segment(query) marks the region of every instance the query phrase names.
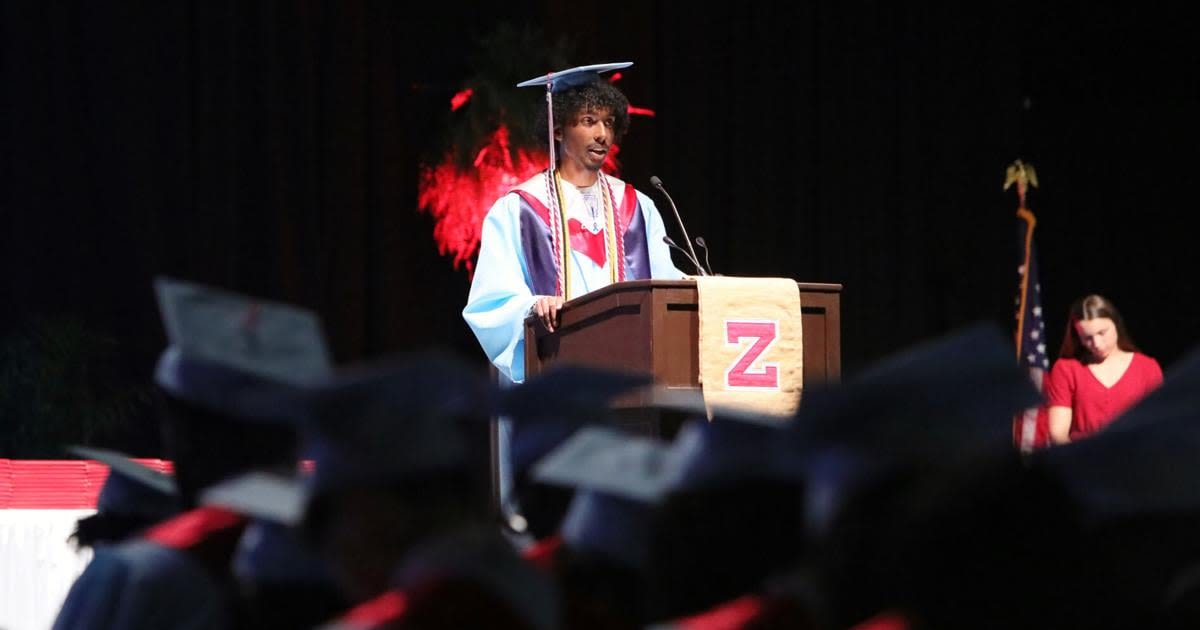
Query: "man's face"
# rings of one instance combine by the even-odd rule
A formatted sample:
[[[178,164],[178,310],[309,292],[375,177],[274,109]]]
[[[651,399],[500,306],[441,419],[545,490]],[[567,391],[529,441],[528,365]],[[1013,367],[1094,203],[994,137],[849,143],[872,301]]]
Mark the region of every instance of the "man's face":
[[[562,160],[565,166],[568,161],[579,167],[592,171],[599,171],[605,160],[614,140],[613,130],[615,118],[608,108],[581,111],[570,121],[563,125],[558,137],[561,146]]]

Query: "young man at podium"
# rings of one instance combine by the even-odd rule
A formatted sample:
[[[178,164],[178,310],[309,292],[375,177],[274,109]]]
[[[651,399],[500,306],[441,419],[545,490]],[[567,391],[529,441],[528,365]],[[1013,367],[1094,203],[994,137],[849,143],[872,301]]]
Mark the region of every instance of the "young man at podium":
[[[550,168],[522,183],[496,201],[485,217],[477,266],[463,316],[500,374],[500,381],[519,383],[525,379],[524,319],[536,314],[547,328],[553,331],[563,302],[620,281],[656,278],[678,279],[684,276],[672,263],[661,216],[651,199],[627,183],[604,174],[601,166],[629,126],[628,99],[599,73],[631,66],[629,62],[578,67],[525,81],[517,87],[545,86],[547,105],[545,111]],[[497,446],[499,499],[505,512],[512,508],[511,422],[499,421]]]
[[[602,173],[602,165],[629,125],[628,99],[599,73],[633,65],[629,62],[578,67],[522,82],[518,87],[544,86],[548,93],[546,110],[550,164],[556,165],[520,184],[493,204],[483,223],[479,260],[463,315],[488,356],[504,377],[516,383],[524,380],[524,319],[537,314],[550,331],[556,325],[558,311],[564,302],[619,281],[655,278],[678,279],[685,275],[672,264],[662,218],[651,199],[627,183]]]

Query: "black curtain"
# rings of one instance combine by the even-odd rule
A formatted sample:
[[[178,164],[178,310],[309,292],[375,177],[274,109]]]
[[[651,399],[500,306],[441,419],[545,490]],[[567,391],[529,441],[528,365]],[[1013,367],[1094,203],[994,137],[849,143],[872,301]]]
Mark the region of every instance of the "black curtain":
[[[1040,222],[1036,231],[1051,356],[1056,354],[1069,301],[1092,291],[1106,294],[1120,306],[1142,347],[1168,365],[1200,340],[1187,323],[1200,293],[1179,271],[1196,267],[1189,238],[1170,217],[1195,204],[1188,188],[1198,134],[1196,69],[1200,51],[1180,14],[1157,7],[1130,7],[1116,12],[1078,3],[1045,3],[1019,7],[994,3],[744,3],[702,12],[688,10],[687,3],[662,2],[655,68],[658,82],[658,167],[690,221],[689,232],[703,235],[713,248],[713,266],[727,274],[770,275],[843,283],[844,366],[849,373],[883,355],[982,318],[1011,330],[1016,287],[1015,190],[1002,191],[1005,167],[1018,157],[1035,164],[1042,184],[1028,199]]]
[[[154,362],[165,342],[152,290],[152,278],[162,274],[312,308],[321,315],[337,361],[369,360],[394,351],[439,347],[479,356],[459,315],[469,280],[437,254],[430,218],[416,210],[417,158],[438,131],[434,121],[466,73],[464,54],[493,22],[507,17],[499,10],[477,10],[468,22],[454,19],[460,11],[452,6],[406,7],[403,3],[350,1],[266,3],[209,0],[132,6],[88,3],[5,3],[0,27],[4,92],[0,137],[8,155],[0,227],[4,299],[0,332],[15,336],[39,322],[68,318],[82,322],[89,334],[112,340],[119,360],[105,363],[133,388],[148,385]],[[92,437],[145,454],[158,447],[152,416],[144,404],[115,432]],[[518,3],[502,11],[522,11]]]

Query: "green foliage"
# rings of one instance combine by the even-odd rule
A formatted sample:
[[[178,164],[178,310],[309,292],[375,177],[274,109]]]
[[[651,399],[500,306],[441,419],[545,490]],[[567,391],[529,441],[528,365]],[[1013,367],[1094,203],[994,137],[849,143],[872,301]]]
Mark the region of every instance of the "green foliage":
[[[62,446],[69,444],[91,444],[96,438],[120,426],[150,403],[149,386],[135,387],[122,382],[118,365],[119,345],[113,337],[92,330],[74,317],[57,317],[31,322],[0,341],[0,456],[15,458],[63,458]]]
[[[545,130],[533,128],[537,108],[544,107],[544,91],[536,88],[515,88],[517,83],[551,71],[569,68],[574,46],[563,34],[552,43],[539,28],[527,26],[518,27],[508,23],[500,23],[495,29],[481,38],[468,60],[473,73],[461,88],[473,90],[471,100],[463,107],[451,113],[447,106],[447,118],[443,123],[447,130],[443,137],[446,144],[439,148],[441,156],[451,152],[458,166],[465,169],[471,165],[477,152],[502,123],[508,126],[511,140],[510,151],[514,160],[516,149],[535,149]]]

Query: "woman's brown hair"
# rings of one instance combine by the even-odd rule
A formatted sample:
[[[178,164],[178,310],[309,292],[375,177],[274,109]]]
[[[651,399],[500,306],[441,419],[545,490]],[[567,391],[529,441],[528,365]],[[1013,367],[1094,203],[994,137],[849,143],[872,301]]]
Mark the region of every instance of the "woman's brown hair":
[[[1075,301],[1068,310],[1068,319],[1058,358],[1072,358],[1086,362],[1091,356],[1089,351],[1079,341],[1075,326],[1076,322],[1102,318],[1109,318],[1117,329],[1117,345],[1120,349],[1131,352],[1141,352],[1128,332],[1120,313],[1110,300],[1098,294],[1090,294]]]

